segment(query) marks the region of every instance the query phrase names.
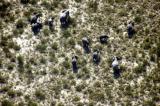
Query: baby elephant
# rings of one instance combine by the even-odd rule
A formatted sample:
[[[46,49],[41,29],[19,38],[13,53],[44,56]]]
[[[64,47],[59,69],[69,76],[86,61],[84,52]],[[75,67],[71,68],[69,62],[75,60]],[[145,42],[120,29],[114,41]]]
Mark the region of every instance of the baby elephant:
[[[54,18],[52,17],[51,16],[48,20],[48,25],[50,30],[53,31],[54,29]]]
[[[100,60],[100,55],[98,51],[95,51],[93,54],[92,59],[93,57],[93,61],[95,64],[99,64]]]
[[[70,16],[69,15],[69,11],[67,10],[63,10],[61,14],[60,15],[60,19],[61,27],[64,28],[68,26],[69,24],[69,20]]]
[[[30,18],[29,20],[31,25],[37,23],[39,18],[43,15],[40,13],[33,13],[33,14]]]
[[[134,24],[135,23],[129,22],[128,26],[127,24],[127,29],[128,37],[131,38],[132,38],[135,33]]]
[[[33,26],[31,28],[33,32],[35,35],[39,33],[40,31],[41,28],[42,30],[42,23],[36,23],[31,25]]]
[[[118,59],[119,58],[115,57],[113,58],[112,67],[114,72],[113,73],[115,78],[118,78],[120,75],[120,71]]]
[[[77,56],[73,56],[72,59],[72,69],[74,73],[77,73],[78,69],[77,65],[77,61],[78,57]]]
[[[89,53],[90,51],[89,45],[89,41],[87,37],[83,37],[82,40],[82,45],[86,53]]]
[[[104,44],[107,43],[108,38],[110,38],[106,35],[102,35],[98,38],[100,39],[100,43]]]

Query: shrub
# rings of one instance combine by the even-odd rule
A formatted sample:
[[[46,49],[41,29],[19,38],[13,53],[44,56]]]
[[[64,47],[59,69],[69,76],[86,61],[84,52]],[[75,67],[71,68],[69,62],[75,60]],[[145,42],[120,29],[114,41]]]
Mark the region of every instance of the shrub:
[[[80,84],[76,86],[76,91],[81,92],[84,88],[85,90],[86,85],[84,84]]]
[[[36,50],[37,50],[41,53],[45,53],[47,48],[47,45],[45,44],[40,44],[36,46]]]
[[[141,73],[146,71],[146,66],[145,68],[143,64],[139,64],[134,70],[135,73]]]
[[[25,105],[24,102],[20,102],[16,105],[19,106],[24,106]]]
[[[81,0],[74,0],[79,3],[83,1]]]
[[[97,81],[96,81],[93,86],[96,88],[100,88],[101,86],[101,82]]]
[[[14,98],[16,96],[16,92],[12,90],[10,90],[9,89],[8,94],[11,98]]]
[[[63,67],[60,72],[60,75],[66,75],[67,71],[66,73],[66,69],[65,71]]]
[[[1,103],[2,106],[14,106],[13,102],[8,100],[3,100]]]
[[[50,52],[49,57],[50,55],[50,62],[56,62],[54,63],[58,62],[58,59],[56,57],[54,52]]]
[[[14,36],[18,37],[16,36],[23,34],[24,30],[25,29],[22,28],[18,29],[14,29],[13,32]]]
[[[22,19],[19,19],[16,23],[17,30],[18,29],[23,28],[27,25],[26,24]]]
[[[39,100],[44,100],[45,99],[45,95],[42,91],[38,90],[36,90],[35,95]]]
[[[77,102],[80,101],[80,97],[76,96],[72,99],[73,102]]]
[[[31,101],[31,99],[28,103],[28,106],[38,106],[38,105],[35,101]]]
[[[90,99],[98,102],[99,101],[103,102],[105,100],[105,96],[104,93],[99,90],[98,91],[92,92],[89,94],[89,97]]]
[[[127,16],[128,14],[126,10],[122,9],[123,10],[120,10],[118,14],[120,15],[118,16]]]
[[[113,4],[115,2],[112,0],[108,0],[106,1],[110,4]]]
[[[76,19],[75,18],[71,18],[70,16],[69,20],[70,24],[74,27],[76,27],[77,23],[76,25]]]
[[[17,51],[19,51],[21,48],[19,45],[15,44],[14,43],[13,49]]]
[[[98,2],[96,1],[97,0],[93,1],[92,0],[88,2],[88,8],[93,10],[93,12],[96,12],[98,8]]]
[[[13,70],[15,66],[15,65],[11,63],[12,64],[8,64],[8,68],[6,69],[10,70]]]
[[[60,84],[54,84],[52,88],[52,89],[57,95],[60,94],[62,87]]]
[[[123,3],[129,0],[115,0],[116,3]]]
[[[143,101],[143,106],[156,106],[155,102],[151,100],[147,100]]]
[[[70,34],[69,30],[65,30],[61,33],[63,33],[63,37],[67,38],[71,36],[71,32]]]
[[[55,68],[50,72],[54,74],[54,75],[58,75],[59,74],[59,70]]]
[[[160,43],[158,43],[157,46],[157,56],[160,57]]]
[[[1,87],[0,92],[8,92],[10,90],[10,86],[3,86],[5,87]]]
[[[9,10],[11,6],[12,6],[10,2],[3,0],[1,0],[0,9],[0,17],[6,17],[9,13]],[[5,19],[6,18],[4,18],[4,19]]]
[[[24,57],[22,56],[18,56],[17,59],[18,63],[18,67],[21,68],[23,68],[24,64]]]
[[[157,11],[160,10],[160,2],[156,3],[155,3],[153,7],[153,9]]]
[[[41,5],[45,7],[46,9],[50,10],[54,10],[56,6],[57,8],[58,4],[57,1],[55,1],[49,2],[45,0],[43,1],[42,1]]]
[[[156,58],[154,54],[153,54],[151,55],[150,56],[150,61],[155,62],[156,60]]]
[[[69,69],[71,66],[69,62],[70,61],[65,61],[64,60],[63,65],[66,69]]]
[[[23,4],[25,4],[29,3],[29,0],[21,0],[19,1]]]
[[[66,89],[71,89],[70,82],[66,80],[63,80],[63,88]]]
[[[46,28],[43,30],[44,37],[45,36],[49,36],[50,30]]]
[[[43,6],[48,9],[49,7],[50,9],[50,5],[51,6],[49,2],[45,0],[43,0],[41,4]]]
[[[6,83],[7,82],[7,78],[6,77],[1,74],[3,73],[0,73],[0,83]]]
[[[134,21],[137,23],[141,23],[142,20],[140,16],[135,16]]]
[[[37,4],[39,0],[30,0],[29,3],[33,5]]]
[[[68,44],[73,48],[75,45],[75,39],[71,38],[68,40]]]
[[[84,106],[84,103],[80,102],[79,103],[78,101],[77,106]]]
[[[52,49],[54,50],[58,50],[58,43],[54,42],[51,46]]]
[[[46,60],[43,56],[40,60],[40,63],[45,64],[46,64]]]
[[[56,105],[59,106],[66,106],[61,102],[60,102]]]

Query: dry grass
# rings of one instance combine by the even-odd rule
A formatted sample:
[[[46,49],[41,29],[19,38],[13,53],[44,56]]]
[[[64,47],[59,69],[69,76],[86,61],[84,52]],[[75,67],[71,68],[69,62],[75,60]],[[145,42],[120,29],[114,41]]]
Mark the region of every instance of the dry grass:
[[[140,0],[133,1],[125,0],[101,0],[98,2],[94,0],[89,0],[85,1],[81,0],[54,1],[44,0],[31,0],[27,3],[14,2],[12,3],[2,0],[0,3],[4,8],[0,12],[0,17],[5,16],[4,18],[0,18],[0,89],[0,105],[5,106],[21,106],[25,105],[32,106],[76,106],[113,105],[135,105],[154,106],[159,105],[160,99],[159,89],[160,67],[159,57],[160,57],[160,35],[159,0],[155,0],[151,1],[147,0],[142,1]],[[52,33],[46,24],[37,36],[33,35],[28,19],[33,12],[38,12],[42,13],[42,18],[43,24],[49,16],[55,16],[55,29]],[[71,16],[71,25],[65,30],[60,28],[59,14],[62,9],[69,9]],[[120,78],[116,79],[113,76],[113,71],[111,67],[112,58],[114,55],[121,57],[120,66],[122,70]],[[132,39],[128,39],[126,30],[127,22],[130,20],[134,21],[136,33]],[[82,48],[81,38],[85,36],[90,39],[91,54],[85,54]],[[92,54],[95,49],[100,50],[101,61],[98,66],[92,63]],[[72,73],[71,60],[73,55],[78,55],[78,73]],[[102,34],[107,34],[109,38],[108,44],[103,45],[99,43],[99,36]]]

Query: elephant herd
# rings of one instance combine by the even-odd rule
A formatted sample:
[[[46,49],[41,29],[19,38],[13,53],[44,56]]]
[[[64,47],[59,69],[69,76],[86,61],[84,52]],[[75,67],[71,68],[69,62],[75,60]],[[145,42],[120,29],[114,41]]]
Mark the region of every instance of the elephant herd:
[[[39,33],[43,26],[42,21],[41,23],[40,17],[43,15],[41,14],[35,13],[31,16],[30,20],[29,20],[31,25],[31,29],[32,31],[35,35]],[[70,15],[68,10],[63,10],[60,14],[60,19],[59,19],[61,24],[61,28],[67,28],[69,26],[70,22]],[[120,75],[120,71],[119,64],[118,60],[119,60],[115,55],[113,58],[112,65],[113,73],[115,78],[119,77]],[[90,53],[91,51],[89,46],[90,44],[89,39],[87,37],[83,37],[82,40],[82,46],[85,52],[86,53]],[[129,39],[130,38],[132,38],[132,37],[135,33],[134,27],[134,23],[133,22],[129,22],[127,26],[127,31]],[[92,57],[93,63],[98,65],[100,61],[100,55],[99,50],[95,50],[92,55]],[[73,72],[75,72],[76,73],[78,69],[77,62],[78,58],[77,56],[73,56],[72,59],[72,68]],[[47,19],[47,25],[48,25],[50,30],[53,31],[54,27],[54,19],[53,17],[49,17],[51,18]],[[101,35],[99,38],[100,43],[103,44],[107,43],[107,41],[109,37],[106,35]]]

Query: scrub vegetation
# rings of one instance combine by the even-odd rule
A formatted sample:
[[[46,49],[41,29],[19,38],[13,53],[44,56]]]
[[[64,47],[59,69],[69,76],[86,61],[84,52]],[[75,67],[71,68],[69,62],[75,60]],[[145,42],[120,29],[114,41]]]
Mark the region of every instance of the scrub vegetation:
[[[0,106],[115,106],[159,106],[160,104],[160,24],[160,0],[80,0],[0,0]],[[42,14],[41,18],[43,26],[42,30],[36,35],[33,34],[29,21],[29,17],[36,12]],[[60,26],[59,15],[62,9],[68,9],[70,13],[70,23],[71,23],[67,29],[62,29]],[[120,63],[121,72],[119,78],[114,78],[111,65],[113,56],[117,56],[121,58]],[[81,41],[83,37],[88,37],[90,42],[91,53],[84,53]],[[127,33],[127,25],[130,20],[134,23],[135,30],[136,32],[133,37],[129,39]],[[95,49],[99,49],[101,60],[98,66],[92,62],[92,54]],[[54,23],[55,27],[53,31],[50,31],[49,27],[45,25],[45,21],[50,16],[54,16]],[[71,64],[73,55],[77,56],[78,73],[73,73]],[[103,34],[108,34],[108,44],[101,44],[99,41],[99,36]]]

